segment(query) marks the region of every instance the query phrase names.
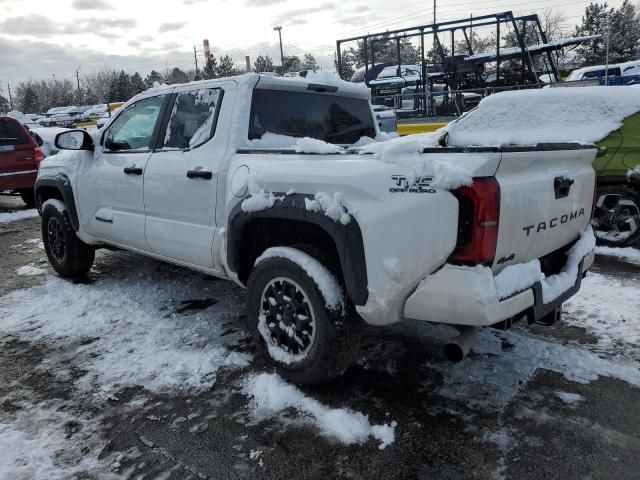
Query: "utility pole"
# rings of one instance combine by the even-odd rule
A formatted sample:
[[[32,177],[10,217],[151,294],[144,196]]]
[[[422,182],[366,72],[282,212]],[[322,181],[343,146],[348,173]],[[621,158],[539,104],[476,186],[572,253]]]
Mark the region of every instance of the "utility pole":
[[[81,67],[79,67],[76,69],[77,87],[78,93],[80,93],[80,86],[79,75],[79,71]]]
[[[434,0],[433,3],[433,24],[436,24],[436,4],[437,0]]]
[[[279,37],[280,50],[281,58],[281,65],[283,69],[283,74],[284,72],[284,58],[283,51],[282,38],[281,34],[282,26],[277,26],[273,28],[274,31],[278,31]]]
[[[197,59],[196,46],[194,46],[194,56],[195,66],[195,70],[196,78],[198,75],[198,63]]]

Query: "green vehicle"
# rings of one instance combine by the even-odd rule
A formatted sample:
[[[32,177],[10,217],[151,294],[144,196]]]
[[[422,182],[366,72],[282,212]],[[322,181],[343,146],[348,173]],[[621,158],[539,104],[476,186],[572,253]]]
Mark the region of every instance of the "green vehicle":
[[[597,175],[597,186],[595,211],[592,223],[599,244],[616,247],[625,247],[636,243],[640,237],[640,112],[625,119],[623,126],[598,143],[599,152],[593,164]]]

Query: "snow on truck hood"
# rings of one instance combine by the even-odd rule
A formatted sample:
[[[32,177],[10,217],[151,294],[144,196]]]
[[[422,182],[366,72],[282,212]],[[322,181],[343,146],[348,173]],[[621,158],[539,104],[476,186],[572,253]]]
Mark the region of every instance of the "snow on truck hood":
[[[610,133],[620,128],[624,119],[640,111],[640,88],[616,86],[614,87],[591,87],[553,88],[504,92],[489,96],[482,100],[478,107],[445,127],[439,132],[448,131],[448,145],[456,146],[535,145],[541,143],[567,143],[571,142],[594,143],[606,138]]]

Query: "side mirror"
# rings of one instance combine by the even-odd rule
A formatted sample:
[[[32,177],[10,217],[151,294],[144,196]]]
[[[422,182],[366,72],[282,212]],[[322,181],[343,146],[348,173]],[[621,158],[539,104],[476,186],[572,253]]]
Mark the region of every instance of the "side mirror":
[[[92,151],[94,148],[93,139],[85,130],[70,130],[56,135],[54,144],[57,148],[63,150],[88,150]]]

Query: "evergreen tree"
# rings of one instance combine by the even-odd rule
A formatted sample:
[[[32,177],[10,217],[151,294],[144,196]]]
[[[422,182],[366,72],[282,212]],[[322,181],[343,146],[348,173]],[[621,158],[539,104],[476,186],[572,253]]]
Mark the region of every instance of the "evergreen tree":
[[[272,59],[269,55],[264,56],[260,55],[256,59],[254,63],[254,70],[256,73],[267,72],[271,72],[275,71],[275,66]]]
[[[285,56],[283,60],[284,64],[282,68],[283,72],[282,73],[299,71],[301,69],[301,65],[300,58],[295,55],[291,56]]]
[[[224,55],[220,60],[220,63],[217,69],[217,73],[219,77],[226,77],[234,75],[236,72],[232,58],[228,55]]]
[[[123,70],[121,70],[116,79],[112,82],[111,87],[109,93],[109,101],[111,102],[126,101],[132,96],[131,91],[131,85],[130,76]]]
[[[167,83],[172,84],[182,83],[186,83],[190,81],[188,74],[177,67],[174,67],[171,71],[167,79]]]
[[[153,87],[155,82],[162,83],[163,83],[163,78],[161,74],[155,70],[152,70],[146,77],[144,80],[144,84],[145,83],[147,88],[149,88]]]
[[[38,113],[39,108],[38,96],[35,90],[31,85],[27,85],[19,105],[22,112],[27,113]]]
[[[610,9],[605,1],[603,4],[593,3],[586,7],[581,25],[576,27],[575,36],[580,36],[601,35],[601,37],[582,44],[575,50],[579,61],[583,65],[596,65],[605,63],[606,49],[606,37],[608,18],[613,16],[614,9]]]
[[[137,71],[130,78],[130,92],[132,96],[142,92],[147,88],[145,83],[141,76]]]
[[[204,67],[202,75],[203,79],[212,79],[217,78],[218,74],[218,67],[217,60],[214,55],[210,55]]]
[[[310,70],[315,72],[318,68],[317,62],[315,57],[311,54],[305,54],[301,65],[302,69],[306,70]]]
[[[0,93],[0,113],[6,113],[11,110],[10,109],[10,105],[8,100],[4,97],[2,93]]]
[[[624,0],[620,8],[611,15],[610,22],[610,46],[609,59],[610,63],[618,63],[625,62],[637,59],[639,50],[640,34],[640,19],[637,14],[635,6],[628,0]]]

